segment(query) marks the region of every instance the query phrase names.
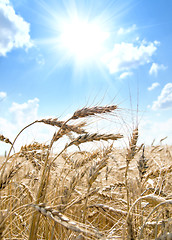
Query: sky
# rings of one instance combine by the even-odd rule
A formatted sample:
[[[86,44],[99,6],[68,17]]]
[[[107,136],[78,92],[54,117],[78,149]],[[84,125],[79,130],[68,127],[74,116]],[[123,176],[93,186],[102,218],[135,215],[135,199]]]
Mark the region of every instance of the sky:
[[[123,1],[113,0],[51,0],[47,1],[39,0],[0,0],[0,134],[12,140],[22,128],[34,120],[43,118],[56,117],[62,120],[66,118],[75,111],[86,106],[105,105],[117,104],[119,108],[120,122],[128,124],[132,123],[139,124],[139,137],[141,143],[150,144],[155,138],[157,143],[166,136],[165,144],[172,144],[172,63],[171,59],[172,53],[172,14],[172,0],[127,0]],[[41,141],[50,140],[50,132],[53,133],[55,129],[37,126],[26,132],[25,137],[21,137],[20,144],[29,144],[37,139]],[[118,121],[111,118],[108,127],[111,132],[116,131],[112,124]],[[4,142],[0,144],[0,155],[9,147]],[[101,129],[106,129],[105,125],[101,125]],[[122,124],[117,130],[122,131]]]

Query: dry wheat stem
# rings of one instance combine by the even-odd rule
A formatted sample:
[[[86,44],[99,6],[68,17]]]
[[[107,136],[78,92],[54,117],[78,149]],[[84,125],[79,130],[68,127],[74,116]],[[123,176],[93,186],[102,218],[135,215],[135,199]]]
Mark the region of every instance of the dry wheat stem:
[[[145,227],[148,220],[153,213],[161,206],[167,204],[172,204],[172,199],[168,200],[164,200],[166,201],[162,202],[155,206],[155,208],[150,212],[145,221],[141,229],[140,230],[139,239],[138,237],[139,240],[142,239],[143,231]]]
[[[9,159],[11,152],[14,147],[14,145],[17,139],[22,132],[27,128],[38,122],[37,120],[33,122],[26,126],[18,133],[13,142],[6,158],[6,160],[5,160],[0,168],[1,171],[2,169],[1,175],[1,179],[4,173],[4,171],[6,167],[6,165]]]
[[[90,197],[97,193],[100,189],[99,187],[90,191],[88,192],[90,193],[86,193],[83,197],[80,197],[74,201],[70,204],[69,204],[64,208],[64,212],[65,211],[70,208],[74,205],[80,203],[88,197]]]
[[[96,162],[96,164],[91,167],[90,170],[89,175],[87,181],[88,181],[87,196],[85,200],[85,202],[83,210],[83,223],[85,223],[87,212],[87,206],[89,193],[93,183],[97,178],[98,176],[101,172],[100,172],[107,164],[108,154],[105,158],[100,161]]]
[[[147,226],[155,227],[156,226],[160,226],[164,223],[169,223],[170,222],[171,224],[172,220],[171,218],[169,219],[164,220],[166,219],[164,219],[159,221],[155,221],[147,222],[144,224]]]
[[[128,215],[129,215],[134,207],[139,201],[144,200],[148,202],[153,206],[157,206],[156,205],[165,201],[166,201],[166,199],[162,197],[152,194],[144,196],[138,198],[133,204],[130,209]]]
[[[139,201],[144,200],[148,202],[154,206],[160,203],[162,203],[166,200],[165,199],[159,196],[153,195],[155,194],[152,194],[148,195],[138,198],[133,204],[129,210],[126,218],[126,225],[128,221],[130,216],[131,216],[131,212],[135,206]]]
[[[27,185],[23,183],[19,184],[24,188],[24,191],[26,191],[28,195],[29,199],[30,197],[31,202],[35,202],[35,199],[31,191]]]
[[[36,204],[38,204],[42,201],[44,201],[46,194],[48,183],[49,182],[50,170],[51,164],[47,164],[49,163],[49,153],[48,151],[47,156],[44,165],[43,171],[41,177],[40,184],[37,193],[36,200]],[[40,217],[40,215],[35,213],[33,213],[31,224],[29,236],[29,240],[36,239],[37,237],[37,233],[39,225]]]
[[[0,240],[4,239],[3,238],[3,233],[5,229],[6,225],[5,227],[6,218],[8,214],[8,212],[4,213],[1,211],[0,212]]]

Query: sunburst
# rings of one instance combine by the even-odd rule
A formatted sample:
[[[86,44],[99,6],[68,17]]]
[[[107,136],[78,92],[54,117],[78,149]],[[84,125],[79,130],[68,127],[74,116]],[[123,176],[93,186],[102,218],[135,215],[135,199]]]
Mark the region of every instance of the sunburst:
[[[64,21],[61,26],[59,40],[58,38],[58,43],[60,46],[68,56],[73,58],[77,63],[78,64],[85,64],[86,62],[95,61],[99,58],[105,47],[105,42],[108,37],[109,37],[109,33],[103,29],[103,28],[99,22],[93,21],[84,20],[84,19],[77,17],[73,18],[75,19],[68,19],[68,21]]]

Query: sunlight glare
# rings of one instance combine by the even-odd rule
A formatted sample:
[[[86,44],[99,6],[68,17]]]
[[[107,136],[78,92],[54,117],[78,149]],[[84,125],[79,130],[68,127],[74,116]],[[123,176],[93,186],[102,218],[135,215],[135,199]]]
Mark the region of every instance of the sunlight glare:
[[[65,21],[62,25],[61,27],[60,44],[70,57],[74,57],[75,61],[81,63],[92,60],[96,60],[100,57],[99,56],[103,50],[105,41],[109,36],[109,33],[101,28],[101,25],[96,22],[91,22],[77,18],[71,21]]]

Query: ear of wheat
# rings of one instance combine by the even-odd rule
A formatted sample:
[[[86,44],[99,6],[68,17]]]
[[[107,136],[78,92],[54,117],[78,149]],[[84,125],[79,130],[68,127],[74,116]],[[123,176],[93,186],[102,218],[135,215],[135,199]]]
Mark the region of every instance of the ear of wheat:
[[[139,175],[141,180],[141,182],[147,170],[148,166],[147,164],[148,160],[148,159],[145,158],[144,151],[145,147],[143,145],[143,148],[142,155],[137,163],[138,171],[139,169]]]
[[[99,114],[109,113],[117,109],[117,105],[111,105],[113,106],[98,107],[98,106],[90,108],[84,108],[75,112],[71,118],[72,119],[76,119],[85,117],[92,116]]]
[[[12,145],[12,142],[7,138],[3,136],[5,135],[0,135],[0,141],[2,141],[6,143],[8,143]]]
[[[88,134],[81,135],[72,141],[69,145],[69,146],[73,145],[77,145],[77,146],[82,143],[96,141],[104,140],[105,141],[111,140],[115,140],[119,139],[123,137],[123,135],[119,134],[101,134],[93,133],[95,134],[90,134],[86,133]]]

